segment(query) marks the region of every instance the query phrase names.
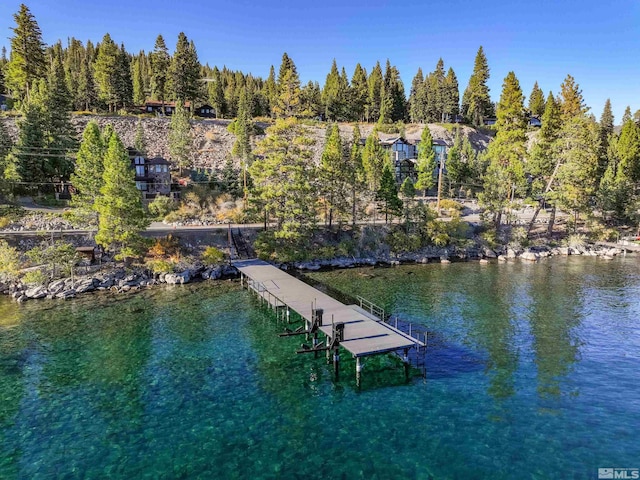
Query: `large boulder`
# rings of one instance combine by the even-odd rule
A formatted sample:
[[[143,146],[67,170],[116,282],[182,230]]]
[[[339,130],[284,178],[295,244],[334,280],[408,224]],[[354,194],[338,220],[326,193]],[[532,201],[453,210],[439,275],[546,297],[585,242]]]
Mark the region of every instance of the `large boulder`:
[[[78,283],[75,288],[75,292],[79,294],[82,293],[89,292],[95,290],[95,286],[93,280],[94,279],[85,279]]]
[[[538,254],[530,251],[525,251],[520,257],[522,260],[527,261],[535,262],[539,259]]]
[[[185,284],[191,282],[191,274],[189,270],[184,271],[179,273],[172,273],[166,274],[164,279],[166,283],[171,285],[180,284]]]
[[[27,298],[32,299],[37,299],[44,298],[47,294],[47,290],[45,287],[41,286],[37,286],[27,289],[24,293],[24,294]]]

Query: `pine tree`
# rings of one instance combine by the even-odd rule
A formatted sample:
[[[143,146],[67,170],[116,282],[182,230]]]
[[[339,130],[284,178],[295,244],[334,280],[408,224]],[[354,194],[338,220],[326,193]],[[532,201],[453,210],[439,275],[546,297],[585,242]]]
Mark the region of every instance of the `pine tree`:
[[[574,217],[577,223],[579,213],[590,210],[590,202],[596,191],[596,175],[598,167],[599,131],[597,123],[583,115],[578,115],[567,119],[563,125],[561,134],[560,165],[557,175],[558,181],[556,192],[559,206],[574,212]],[[568,114],[565,109],[564,114]]]
[[[401,186],[400,191],[402,195],[405,199],[412,199],[416,196],[416,191],[413,180],[409,177],[406,177]]]
[[[381,93],[380,119],[378,121],[381,123],[388,123],[403,120],[405,116],[405,107],[406,101],[403,83],[400,78],[399,72],[395,66],[391,66],[390,62],[387,58],[385,74],[383,81],[383,87]]]
[[[447,73],[444,84],[444,100],[443,104],[444,110],[444,121],[453,122],[458,115],[460,107],[459,104],[460,100],[459,95],[459,86],[457,78],[452,68],[450,67]]]
[[[330,72],[327,76],[324,87],[322,91],[322,101],[325,107],[325,118],[330,121],[343,121],[342,113],[344,109],[343,103],[346,92],[343,91],[343,86],[335,59],[334,58]]]
[[[185,109],[181,102],[178,102],[174,112],[171,117],[169,137],[169,149],[172,160],[178,165],[180,175],[182,175],[183,169],[188,168],[191,163],[190,157],[192,146],[191,125],[190,121],[191,117],[190,113]]]
[[[412,123],[421,123],[424,119],[424,106],[421,101],[422,100],[420,92],[423,87],[424,80],[424,76],[421,68],[419,68],[412,81],[409,99],[409,115]]]
[[[71,122],[72,98],[67,88],[63,66],[60,57],[54,56],[47,79],[47,86],[44,92],[43,127],[45,135],[45,141],[49,150],[48,169],[56,180],[68,180],[73,168],[73,164],[66,154],[77,149],[76,132]]]
[[[531,191],[534,196],[539,197],[539,203],[529,225],[529,231],[532,229],[538,214],[545,202],[549,200],[553,189],[557,182],[556,177],[560,164],[559,150],[560,146],[559,141],[562,124],[560,107],[550,91],[545,104],[545,110],[542,116],[542,124],[530,150],[527,165],[527,172],[531,179]]]
[[[500,101],[497,107],[496,137],[490,144],[487,152],[490,162],[484,181],[484,191],[478,197],[489,213],[493,213],[496,226],[500,225],[502,214],[510,199],[516,192],[523,193],[526,183],[524,172],[524,161],[526,153],[526,120],[524,112],[524,97],[518,81],[514,73],[510,71],[504,81]]]
[[[433,139],[429,128],[426,124],[421,135],[421,139],[418,148],[417,171],[417,180],[414,186],[418,189],[424,190],[426,196],[426,191],[433,187],[435,183],[434,178],[434,172],[437,166],[435,152],[433,148]]]
[[[367,122],[375,122],[379,119],[381,110],[382,95],[384,86],[382,71],[379,62],[377,62],[368,79],[368,99],[366,109],[366,114],[365,114]]]
[[[468,120],[475,125],[482,125],[484,117],[492,114],[493,110],[487,84],[489,77],[489,67],[481,45],[476,55],[473,72],[470,78],[468,86],[465,92],[463,113]]]
[[[19,99],[29,98],[30,92],[34,82],[45,77],[46,73],[46,66],[42,34],[37,22],[26,5],[21,4],[19,12],[13,15],[16,25],[12,30],[14,34],[10,39],[11,51],[8,63],[5,70],[7,87]]]
[[[162,103],[163,114],[164,112],[164,103],[168,96],[169,87],[168,83],[169,75],[169,69],[171,61],[166,44],[162,35],[158,35],[155,42],[154,50],[151,54],[151,89],[152,97],[158,100]]]
[[[306,86],[303,87],[301,91],[301,117],[312,118],[320,117],[323,113],[324,109],[323,110],[322,95],[318,82],[309,81]]]
[[[528,109],[531,115],[539,119],[544,113],[545,107],[545,101],[543,91],[539,87],[537,81],[534,84],[532,91],[529,97]]]
[[[50,173],[47,156],[43,154],[47,146],[44,128],[46,122],[45,113],[45,105],[46,85],[43,80],[38,80],[32,86],[30,94],[26,99],[22,107],[23,113],[22,119],[18,121],[18,138],[9,157],[9,163],[15,166],[16,180],[29,183],[36,183],[48,181]]]
[[[180,32],[175,50],[169,70],[169,75],[171,90],[175,99],[184,104],[189,101],[194,102],[198,97],[200,89],[200,67],[194,43],[189,41],[184,32]]]
[[[604,139],[614,132],[614,117],[612,111],[610,99],[607,99],[600,119],[601,137]]]
[[[76,193],[73,197],[72,205],[86,212],[93,211],[95,202],[104,183],[103,175],[104,169],[103,160],[106,152],[106,148],[98,124],[94,121],[90,121],[83,132],[82,139],[76,158],[75,170],[71,177],[71,182],[76,189]]]
[[[356,124],[353,129],[352,141],[346,168],[347,176],[351,191],[352,226],[355,226],[357,218],[358,202],[357,193],[362,188],[365,183],[365,175],[362,158],[361,135],[358,124]]]
[[[382,172],[380,183],[380,186],[376,193],[376,200],[379,204],[378,211],[385,214],[385,223],[388,223],[389,216],[397,216],[401,214],[403,204],[398,196],[398,192],[393,172],[389,163],[386,163]]]
[[[371,192],[376,192],[379,188],[383,169],[385,164],[390,162],[390,157],[380,144],[377,127],[374,127],[372,133],[367,137],[364,148],[362,152],[362,162],[366,180],[368,187]]]
[[[277,98],[273,110],[278,118],[286,118],[298,115],[300,107],[300,82],[296,67],[292,59],[285,52],[283,55],[277,82]]]
[[[366,108],[368,96],[368,87],[366,70],[358,63],[355,68],[351,81],[351,98],[350,109],[352,114],[351,117],[357,121],[364,121],[365,119]]]
[[[129,56],[125,49],[124,44],[121,44],[117,59],[116,93],[117,103],[121,108],[128,108],[133,102],[133,85],[131,73],[131,68]]]
[[[436,65],[436,69],[429,76],[430,88],[432,93],[431,100],[433,104],[432,107],[434,113],[433,120],[437,122],[443,122],[445,119],[446,87],[445,83],[446,79],[444,69],[444,63],[441,57]]]
[[[100,189],[100,194],[95,203],[95,208],[99,215],[98,231],[95,238],[96,243],[110,251],[118,252],[116,258],[123,259],[140,255],[143,243],[139,233],[148,226],[148,221],[145,216],[140,193],[135,184],[135,172],[130,166],[130,160],[126,150],[116,133],[112,133],[104,159],[103,185]]]
[[[115,112],[117,108],[118,98],[118,85],[120,81],[120,72],[119,67],[120,51],[107,32],[99,46],[97,57],[93,66],[94,70],[94,76],[97,86],[98,98],[108,106],[110,112]]]
[[[612,112],[610,99],[607,99],[599,122],[600,128],[600,150],[599,157],[600,157],[598,173],[598,178],[602,178],[607,168],[607,155],[609,147],[609,141],[610,137],[614,132],[614,117]]]
[[[629,121],[632,120],[631,110],[630,106],[627,106],[623,114],[622,121],[621,119],[622,125],[623,125]]]
[[[253,131],[253,127],[250,104],[247,91],[244,87],[241,91],[237,116],[235,122],[235,130],[236,140],[232,149],[232,155],[240,159],[241,167],[243,171],[251,165],[253,159],[251,144],[251,138]]]
[[[269,75],[264,85],[265,95],[268,101],[270,113],[270,115],[272,118],[276,116],[275,109],[277,104],[278,92],[278,88],[276,83],[275,74],[275,69],[273,65],[271,65]]]
[[[277,120],[275,124],[267,129],[267,135],[256,148],[259,155],[249,170],[256,189],[252,193],[253,200],[261,203],[270,216],[275,217],[276,223],[275,237],[293,243],[300,242],[315,222],[314,206],[316,199],[315,191],[310,181],[315,175],[311,149],[313,142],[306,128],[293,117]]]
[[[225,118],[226,110],[223,82],[218,68],[217,67],[213,69],[212,80],[208,85],[208,97],[210,102],[216,113],[216,118]]]
[[[334,215],[344,213],[347,207],[347,194],[348,173],[343,156],[343,147],[338,125],[334,123],[330,130],[330,134],[325,144],[321,159],[319,170],[320,192],[323,197],[325,204],[325,208],[328,209],[328,226],[332,226]]]
[[[78,80],[78,100],[79,104],[84,110],[88,110],[97,103],[98,96],[94,79],[93,72],[91,65],[91,59],[88,52],[86,52],[81,64],[80,74]]]
[[[561,98],[560,104],[563,122],[566,122],[572,118],[585,114],[588,110],[584,103],[581,90],[575,80],[571,75],[567,75],[567,76],[561,85],[561,90],[560,94]]]
[[[3,122],[0,122],[0,197],[8,192],[9,183],[13,180],[17,180],[16,166],[13,164],[13,160],[10,154],[13,146],[13,142]]]
[[[146,98],[144,87],[144,83],[141,63],[139,59],[133,63],[133,103],[136,105],[144,105]]]

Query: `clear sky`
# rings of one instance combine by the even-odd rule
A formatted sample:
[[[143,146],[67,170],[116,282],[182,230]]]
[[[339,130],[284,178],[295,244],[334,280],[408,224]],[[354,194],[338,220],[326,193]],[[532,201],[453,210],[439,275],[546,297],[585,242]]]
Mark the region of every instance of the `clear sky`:
[[[170,50],[174,49],[178,33],[183,31],[195,42],[201,62],[236,69],[266,77],[272,63],[278,68],[283,52],[287,52],[295,62],[302,81],[317,80],[322,87],[333,58],[351,74],[358,61],[369,71],[378,59],[383,65],[387,58],[399,69],[408,95],[411,80],[420,66],[426,72],[432,71],[440,57],[456,72],[462,93],[467,84],[478,47],[483,46],[491,71],[489,84],[493,100],[498,101],[503,79],[511,69],[515,72],[527,98],[536,79],[543,91],[556,93],[568,72],[575,77],[592,112],[599,118],[606,99],[610,97],[617,124],[628,104],[634,113],[640,106],[640,3],[636,0],[518,0],[502,1],[416,0],[409,2],[370,0],[326,0],[318,2],[281,0],[248,1],[244,0],[112,0],[97,2],[82,0],[28,0],[27,4],[41,27],[45,43],[50,43],[73,36],[81,40],[99,41],[107,31],[117,43],[124,42],[128,51],[152,50],[156,36],[162,33]],[[19,9],[19,0],[1,0],[0,5],[0,45],[9,46],[14,13]]]

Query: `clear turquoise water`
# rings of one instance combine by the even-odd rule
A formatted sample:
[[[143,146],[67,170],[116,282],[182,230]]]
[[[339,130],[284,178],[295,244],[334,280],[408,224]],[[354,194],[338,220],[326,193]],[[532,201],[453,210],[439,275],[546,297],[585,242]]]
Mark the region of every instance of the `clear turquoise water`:
[[[0,299],[0,478],[341,478],[392,479],[419,478],[597,478],[597,467],[640,467],[640,398],[637,391],[640,374],[640,260],[565,259],[535,264],[490,265],[464,264],[415,266],[392,269],[361,269],[316,273],[312,276],[350,295],[360,294],[413,321],[428,326],[432,334],[426,379],[416,377],[406,384],[401,367],[388,356],[366,362],[361,390],[355,387],[353,360],[344,362],[339,383],[323,360],[293,353],[302,339],[276,337],[282,328],[235,283],[203,284],[155,290],[124,297],[92,295],[68,302],[32,302],[20,306]]]

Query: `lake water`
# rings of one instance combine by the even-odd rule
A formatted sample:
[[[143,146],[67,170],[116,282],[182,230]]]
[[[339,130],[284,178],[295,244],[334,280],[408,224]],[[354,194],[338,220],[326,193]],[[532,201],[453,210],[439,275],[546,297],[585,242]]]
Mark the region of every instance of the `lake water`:
[[[92,479],[171,478],[323,478],[354,479],[597,478],[598,467],[640,467],[640,259],[632,258],[613,260],[556,258],[536,264],[480,265],[472,263],[316,272],[311,277],[349,295],[363,295],[406,319],[426,326],[431,333],[426,378],[416,375],[407,383],[401,366],[389,355],[365,361],[361,389],[355,387],[354,362],[343,355],[339,383],[323,358],[294,354],[302,339],[276,336],[284,328],[234,281],[156,289],[125,296],[90,295],[66,302],[33,301],[20,306],[5,299],[0,300],[0,479],[88,478]]]

